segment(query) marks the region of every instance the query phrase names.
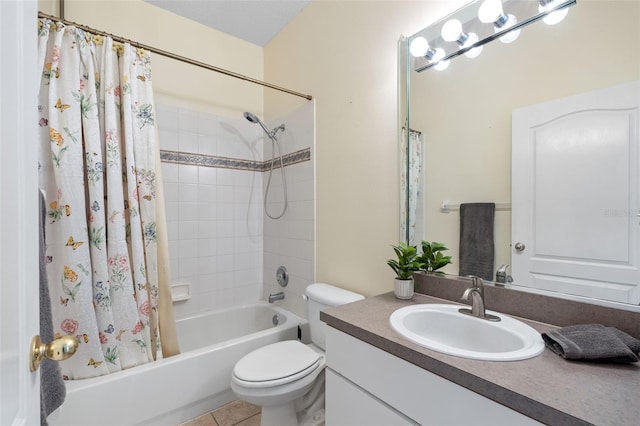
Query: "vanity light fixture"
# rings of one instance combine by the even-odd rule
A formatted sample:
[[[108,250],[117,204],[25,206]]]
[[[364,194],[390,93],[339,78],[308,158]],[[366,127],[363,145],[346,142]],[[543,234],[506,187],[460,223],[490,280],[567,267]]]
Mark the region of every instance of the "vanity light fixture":
[[[457,12],[421,30],[409,38],[405,49],[412,53],[414,71],[421,72],[430,68],[445,69],[453,58],[463,55],[472,58],[480,54],[484,45],[497,39],[509,44],[518,38],[522,28],[542,19],[549,24],[559,22],[567,13],[569,7],[575,5],[578,0],[474,0]]]
[[[483,23],[493,23],[494,27],[494,32],[498,33],[512,27],[517,24],[517,18],[511,14],[505,14],[503,11],[502,0],[485,0],[481,5],[478,11],[478,19]],[[517,29],[509,32],[499,38],[504,43],[510,43],[514,41],[519,37],[520,29]]]
[[[473,33],[466,33],[463,29],[461,22],[456,19],[450,19],[442,26],[441,35],[444,40],[450,42],[456,42],[461,48],[465,48],[471,46],[479,41],[477,34]],[[477,57],[482,51],[482,46],[478,46],[468,51],[464,53],[466,57],[473,58]]]
[[[550,13],[543,18],[543,22],[549,25],[553,25],[560,22],[567,16],[568,12],[568,6]],[[556,0],[539,0],[538,12],[542,13],[546,12],[556,7],[560,2]]]

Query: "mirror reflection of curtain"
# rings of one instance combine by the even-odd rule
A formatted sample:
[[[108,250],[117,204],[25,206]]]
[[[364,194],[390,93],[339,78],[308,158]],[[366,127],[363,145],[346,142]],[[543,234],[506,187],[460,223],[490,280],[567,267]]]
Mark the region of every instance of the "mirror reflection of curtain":
[[[400,152],[401,177],[400,182],[401,211],[400,220],[400,238],[408,243],[413,245],[419,243],[422,239],[422,195],[423,191],[422,176],[423,162],[422,133],[414,130],[409,130],[409,134],[406,133],[406,128],[402,128],[402,134]]]
[[[77,336],[81,344],[75,356],[61,363],[62,373],[70,379],[86,378],[105,374],[153,361],[160,346],[158,311],[159,279],[158,250],[158,233],[164,225],[157,221],[156,154],[154,113],[149,52],[126,45],[121,45],[106,37],[93,36],[79,29],[46,20],[40,20],[38,58],[42,72],[39,95],[39,184],[47,193],[46,250],[46,267],[53,303],[54,330],[57,334]]]

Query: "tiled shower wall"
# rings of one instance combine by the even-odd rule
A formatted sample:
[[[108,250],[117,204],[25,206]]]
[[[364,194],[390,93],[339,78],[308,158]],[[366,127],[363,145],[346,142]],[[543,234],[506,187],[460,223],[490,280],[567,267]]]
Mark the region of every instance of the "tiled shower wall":
[[[263,209],[263,184],[267,181],[269,164],[263,161],[263,146],[270,156],[270,144],[259,126],[250,123],[241,116],[231,117],[199,112],[166,104],[157,104],[158,129],[162,161],[172,278],[172,285],[188,284],[192,298],[174,303],[176,318],[181,318],[202,312],[251,303],[264,298],[264,285],[271,277],[263,278],[270,257],[262,248],[273,246],[263,230],[273,228],[264,224]],[[278,134],[283,153],[290,164],[285,167],[290,206],[278,224],[303,221],[310,230],[299,235],[311,240],[311,252],[305,252],[305,259],[311,259],[303,266],[311,271],[300,271],[300,261],[293,262],[292,288],[297,288],[301,278],[313,277],[313,203],[314,193],[311,151],[313,144],[314,124],[313,103],[308,109],[304,107],[279,121],[286,123],[287,131]],[[270,203],[282,199],[282,183],[278,170],[274,170],[269,197]],[[279,244],[286,241],[280,236],[273,236],[279,245],[270,249],[270,253],[289,253],[289,246]],[[308,213],[299,209],[301,200],[308,204],[311,199],[311,222]],[[287,307],[289,301],[277,302]],[[295,133],[305,140],[293,138]],[[303,315],[298,303],[297,313]],[[274,205],[269,207],[277,210],[279,206]]]
[[[285,131],[277,134],[284,153],[296,152],[301,159],[310,158],[285,167],[285,177],[287,185],[288,205],[285,215],[281,219],[273,220],[265,216],[264,221],[264,292],[266,300],[269,293],[285,292],[285,300],[276,303],[302,317],[306,317],[306,309],[302,296],[307,285],[314,281],[315,273],[315,152],[315,102],[311,101],[289,114],[285,118],[269,123],[270,127],[275,127],[284,122],[287,127]],[[270,214],[275,216],[282,212],[283,198],[282,181],[278,170],[273,171],[271,187],[267,199],[267,207]],[[285,266],[289,273],[289,284],[284,288],[277,285],[276,272],[279,265]],[[265,159],[271,159],[271,143],[265,143]],[[262,184],[266,186],[269,172],[265,170]]]

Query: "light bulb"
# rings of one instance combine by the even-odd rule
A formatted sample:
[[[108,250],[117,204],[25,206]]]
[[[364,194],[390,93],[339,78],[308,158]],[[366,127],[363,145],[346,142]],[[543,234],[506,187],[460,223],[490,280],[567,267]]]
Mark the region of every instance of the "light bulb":
[[[439,61],[435,64],[433,68],[439,71],[441,71],[447,69],[449,65],[450,60],[446,60],[444,61]]]
[[[543,22],[549,25],[553,25],[558,23],[562,21],[566,17],[568,13],[568,9],[566,6],[565,8],[552,12],[547,15],[543,18]],[[539,4],[538,11],[542,13],[554,8],[558,4],[554,0],[543,5],[542,2]]]
[[[463,34],[462,29],[462,25],[460,21],[456,19],[451,19],[444,24],[441,31],[441,35],[444,40],[449,42],[453,42],[459,40],[460,36]]]
[[[553,12],[549,14],[543,18],[543,22],[544,22],[549,25],[553,25],[558,23],[562,21],[567,16],[568,12],[568,8],[564,8]]]
[[[482,51],[483,50],[483,46],[479,46],[473,48],[466,52],[465,51],[465,55],[469,58],[474,58],[478,56]],[[466,47],[474,44],[478,42],[479,39],[476,33],[470,33],[469,32],[467,41],[463,47]]]
[[[485,0],[481,5],[478,12],[478,17],[481,22],[486,23],[494,23],[500,18],[503,13],[502,3],[501,0]]]
[[[513,30],[500,37],[499,40],[504,43],[510,43],[516,40],[519,37],[521,29],[516,29],[518,30]],[[507,23],[501,27],[496,26],[494,29],[496,33],[509,28],[517,24],[517,20],[515,16],[509,13]]]
[[[411,41],[410,46],[410,52],[412,56],[417,57],[424,57],[427,53],[429,49],[429,45],[427,40],[423,37],[417,37]]]

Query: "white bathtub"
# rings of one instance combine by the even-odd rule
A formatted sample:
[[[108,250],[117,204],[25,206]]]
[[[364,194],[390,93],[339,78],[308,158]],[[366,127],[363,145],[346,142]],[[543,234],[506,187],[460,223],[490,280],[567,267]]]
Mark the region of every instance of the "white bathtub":
[[[308,321],[275,306],[263,302],[253,305],[207,313],[177,321],[177,331],[182,354],[109,375],[90,379],[67,381],[67,394],[65,402],[60,409],[50,415],[48,419],[51,426],[94,425],[122,426],[127,425],[166,425],[173,426],[207,412],[235,399],[230,389],[230,379],[233,366],[243,356],[254,349],[277,341],[297,339],[299,324],[305,325]],[[275,314],[278,318],[278,326],[272,323]]]

